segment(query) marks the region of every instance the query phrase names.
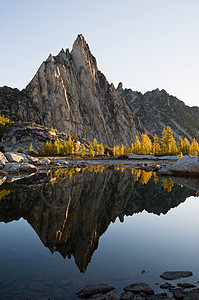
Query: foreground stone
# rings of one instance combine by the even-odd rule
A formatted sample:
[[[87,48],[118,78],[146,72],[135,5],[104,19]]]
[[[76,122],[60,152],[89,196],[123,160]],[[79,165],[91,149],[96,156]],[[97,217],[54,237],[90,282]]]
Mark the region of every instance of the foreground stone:
[[[165,284],[160,285],[160,288],[164,289],[168,289],[172,287],[172,284],[168,283],[163,283]]]
[[[8,161],[4,154],[1,152],[0,153],[0,165],[2,166],[6,165],[4,164],[8,162]]]
[[[9,152],[6,152],[5,155],[8,161],[11,162],[15,162],[19,163],[24,161],[24,157],[21,155]]]
[[[189,283],[178,283],[177,286],[183,288],[183,289],[188,288],[192,288],[196,287],[196,285]]]
[[[3,169],[3,171],[7,172],[8,173],[21,173],[19,172],[32,173],[37,172],[37,167],[34,166],[34,165],[27,163],[7,163]]]
[[[20,168],[20,172],[24,172],[31,173],[37,172],[37,168],[33,165],[27,163],[23,163]]]
[[[78,292],[77,291],[77,296],[80,298],[87,298],[92,296],[96,294],[106,293],[116,288],[114,286],[110,286],[106,284],[90,284],[92,285],[88,285],[83,289]]]
[[[157,157],[159,156],[149,155],[142,155],[138,154],[128,153],[127,156],[129,159],[144,160],[167,160],[174,161],[178,160],[178,157],[176,156],[161,156]]]
[[[194,274],[190,271],[167,271],[160,275],[160,277],[166,280],[175,280],[177,279],[189,277],[193,275]]]
[[[106,298],[102,293],[100,294],[93,295],[90,297],[86,299],[90,300],[106,300]]]
[[[121,300],[130,300],[135,299],[135,294],[129,291],[125,291],[127,292],[122,293],[120,299]]]
[[[181,157],[178,161],[173,164],[160,169],[157,173],[159,175],[186,175],[199,176],[199,158],[194,156],[190,156],[186,155],[186,156]]]
[[[150,288],[148,284],[142,282],[140,283],[136,283],[132,284],[129,286],[124,287],[124,290],[127,291],[134,293],[140,293],[142,292],[149,295],[153,295],[154,293],[154,291]]]

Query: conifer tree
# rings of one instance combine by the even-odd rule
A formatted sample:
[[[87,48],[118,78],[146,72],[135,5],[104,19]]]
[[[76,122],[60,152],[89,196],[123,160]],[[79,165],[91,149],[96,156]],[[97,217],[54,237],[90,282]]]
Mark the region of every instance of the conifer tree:
[[[94,156],[94,152],[92,143],[90,143],[88,147],[88,152],[89,156]]]
[[[67,151],[68,153],[66,154],[70,155],[74,153],[74,144],[70,135],[69,138],[67,142]]]
[[[82,157],[85,156],[85,150],[86,150],[84,145],[83,143],[80,151],[80,154]]]
[[[102,142],[99,147],[99,155],[104,155],[105,150]]]
[[[56,155],[59,155],[60,153],[60,142],[58,138],[56,138],[56,139],[53,146],[54,150],[53,152],[55,152],[52,154]]]
[[[94,138],[93,145],[93,149],[95,153],[95,156],[99,155],[99,144],[97,142],[96,138]]]
[[[79,153],[79,144],[77,143],[75,143],[74,148],[74,153],[77,154]]]
[[[141,141],[140,150],[140,154],[151,154],[152,149],[152,145],[151,141],[147,135],[145,134],[141,134]]]
[[[185,137],[182,143],[182,151],[183,155],[189,155],[190,153],[190,144],[189,140]]]
[[[195,138],[194,138],[192,143],[191,144],[190,149],[190,153],[191,155],[195,155],[198,156],[199,152],[199,145]]]
[[[33,146],[31,142],[28,152],[29,155],[33,154]]]
[[[131,147],[130,153],[134,153],[134,144],[132,142]]]
[[[159,155],[161,152],[161,147],[159,139],[157,135],[155,134],[153,137],[154,142],[153,143],[152,149],[153,155]]]
[[[116,146],[114,144],[113,151],[113,155],[115,158],[116,154]]]
[[[119,155],[120,155],[120,147],[118,146],[116,146],[115,153],[116,151],[116,156]]]
[[[141,144],[139,139],[137,135],[136,137],[136,140],[134,146],[134,153],[136,154],[140,154],[141,150]]]
[[[178,147],[177,151],[179,154],[183,152],[183,141],[181,135],[178,140]]]
[[[162,134],[162,154],[169,155],[167,154],[171,154],[173,155],[177,153],[177,150],[175,138],[173,137],[173,133],[170,127],[168,126],[167,125],[167,129],[163,129]]]
[[[124,149],[125,151],[124,146],[122,143],[122,146],[120,148],[120,155],[124,155]]]

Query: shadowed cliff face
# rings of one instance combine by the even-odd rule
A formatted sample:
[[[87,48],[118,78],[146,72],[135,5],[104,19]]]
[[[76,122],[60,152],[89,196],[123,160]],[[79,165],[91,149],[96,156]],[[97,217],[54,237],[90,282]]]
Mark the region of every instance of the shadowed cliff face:
[[[5,195],[1,201],[0,208],[0,221],[7,222],[18,219],[22,217],[32,226],[45,246],[49,248],[52,253],[58,250],[64,258],[73,255],[76,263],[80,271],[84,272],[91,259],[92,255],[97,248],[100,236],[106,231],[110,223],[115,221],[118,216],[122,222],[125,215],[132,215],[140,212],[144,210],[158,214],[165,213],[171,208],[177,206],[186,199],[189,195],[195,195],[195,191],[178,186],[172,186],[171,192],[168,192],[172,185],[170,181],[163,183],[151,174],[147,174],[142,171],[127,169],[123,171],[99,168],[96,174],[96,167],[92,170],[75,170],[72,172],[57,171],[47,176],[46,174],[38,174],[31,178],[20,180],[10,184],[5,184],[1,187],[1,191],[6,190]]]

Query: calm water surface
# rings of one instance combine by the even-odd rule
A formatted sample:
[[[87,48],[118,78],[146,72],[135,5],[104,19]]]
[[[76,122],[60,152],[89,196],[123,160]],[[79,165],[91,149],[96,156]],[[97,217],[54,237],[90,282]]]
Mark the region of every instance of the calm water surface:
[[[157,291],[161,290],[155,284],[165,282],[159,276],[166,270],[189,270],[194,272],[194,276],[185,280],[195,284],[199,279],[199,241],[198,237],[199,227],[199,200],[196,196],[198,188],[198,179],[178,179],[159,178],[151,172],[119,168],[106,168],[95,166],[88,169],[73,169],[36,175],[29,178],[15,181],[11,183],[5,181],[0,190],[1,201],[0,206],[0,299],[41,299],[47,297],[58,299],[76,299],[75,293],[87,284],[105,282],[116,286],[116,290],[110,294],[119,296],[124,286],[135,282],[144,281]]]

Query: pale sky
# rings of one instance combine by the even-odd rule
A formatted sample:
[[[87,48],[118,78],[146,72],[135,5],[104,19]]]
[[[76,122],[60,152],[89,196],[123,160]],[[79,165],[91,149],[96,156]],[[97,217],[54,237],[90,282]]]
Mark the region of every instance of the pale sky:
[[[62,48],[71,50],[74,41],[79,33],[83,33],[92,53],[97,59],[98,66],[110,83],[113,82],[116,88],[120,81],[123,82],[123,86],[143,93],[157,88],[164,89],[170,94],[175,96],[190,106],[199,105],[199,0],[86,0],[0,0],[0,87],[5,85],[22,89],[30,82],[43,60],[47,60],[48,54],[57,55]]]

